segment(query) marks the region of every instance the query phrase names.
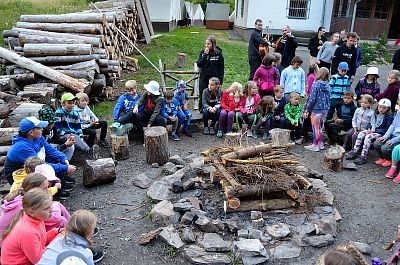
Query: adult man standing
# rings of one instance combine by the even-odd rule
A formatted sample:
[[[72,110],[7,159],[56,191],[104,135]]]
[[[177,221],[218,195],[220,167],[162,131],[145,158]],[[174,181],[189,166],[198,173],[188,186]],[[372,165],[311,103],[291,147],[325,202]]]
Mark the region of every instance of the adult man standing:
[[[315,64],[316,64],[317,61],[316,58],[320,49],[322,48],[323,43],[327,41],[327,39],[324,34],[325,34],[325,28],[323,27],[319,27],[318,30],[317,34],[310,38],[308,45],[308,48],[310,52],[310,65]]]
[[[291,63],[291,62],[295,55],[296,49],[298,46],[298,40],[292,35],[290,27],[287,25],[285,25],[282,30],[282,35],[276,42],[273,46],[275,48],[275,52],[280,53],[282,56],[281,65],[285,68],[292,64]]]
[[[339,45],[337,46],[340,46],[346,42],[347,31],[346,29],[342,29],[340,32],[340,38],[337,44]]]
[[[256,71],[261,64],[262,59],[260,55],[259,49],[259,45],[261,44],[265,46],[269,46],[269,43],[266,41],[261,37],[262,29],[263,24],[261,19],[256,19],[255,24],[255,28],[254,30],[251,34],[248,47],[248,59],[250,67],[250,71],[249,80],[253,80],[254,75]]]
[[[357,39],[358,35],[354,32],[349,32],[351,33],[348,33],[346,42],[336,49],[334,56],[332,60],[331,73],[333,75],[337,73],[338,69],[339,63],[344,62],[348,63],[349,69],[347,75],[351,78],[351,82],[353,81],[355,76],[356,70],[357,50],[353,44]]]

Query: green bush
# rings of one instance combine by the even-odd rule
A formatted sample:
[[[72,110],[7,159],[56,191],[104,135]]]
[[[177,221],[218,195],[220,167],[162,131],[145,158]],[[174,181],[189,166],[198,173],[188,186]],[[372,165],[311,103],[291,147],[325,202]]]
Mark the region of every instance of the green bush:
[[[362,52],[362,64],[364,65],[368,64],[376,58],[376,54],[374,48],[372,44],[364,42],[363,44],[362,42],[360,47]]]
[[[366,65],[367,64],[371,63],[373,61],[385,63],[386,62],[390,62],[391,58],[391,57],[386,47],[388,40],[386,36],[385,32],[383,32],[378,40],[375,44],[367,43],[361,43],[360,48],[361,46],[362,56],[363,56],[362,60],[362,64]]]

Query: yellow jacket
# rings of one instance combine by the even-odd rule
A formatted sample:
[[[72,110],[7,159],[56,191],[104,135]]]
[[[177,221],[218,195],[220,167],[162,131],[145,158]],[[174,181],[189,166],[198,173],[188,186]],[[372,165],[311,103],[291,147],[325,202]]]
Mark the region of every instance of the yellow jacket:
[[[20,187],[21,187],[23,181],[28,174],[26,173],[25,169],[20,169],[15,171],[14,171],[12,175],[14,181],[10,189],[10,193],[16,190]],[[49,193],[53,196],[54,195],[58,192],[58,189],[55,187],[52,187],[48,188]]]

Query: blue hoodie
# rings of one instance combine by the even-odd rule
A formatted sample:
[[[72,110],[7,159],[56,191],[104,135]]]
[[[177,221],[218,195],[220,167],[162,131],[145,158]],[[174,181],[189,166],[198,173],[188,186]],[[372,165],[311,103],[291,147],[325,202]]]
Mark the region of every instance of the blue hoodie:
[[[168,120],[170,116],[176,116],[178,111],[179,103],[177,99],[178,98],[173,98],[173,100],[169,105],[167,102],[165,98],[163,98],[161,111],[161,115]]]
[[[133,110],[137,102],[140,98],[140,96],[138,93],[135,98],[132,98],[131,94],[127,93],[120,96],[114,108],[113,116],[114,120],[114,121],[118,121],[120,112],[123,111],[128,112]],[[144,106],[145,105],[141,105],[139,108],[139,112],[143,110]]]
[[[57,174],[68,171],[68,165],[64,164],[68,159],[65,154],[59,151],[51,145],[47,143],[43,136],[33,141],[19,135],[15,135],[12,139],[13,144],[7,154],[4,170],[5,170],[5,176],[8,177],[12,176],[12,172],[21,168],[23,168],[25,162],[29,157],[34,156],[39,156],[41,159],[44,154],[46,162],[49,161],[56,163],[49,163],[54,169]]]
[[[311,112],[318,113],[326,113],[329,111],[330,105],[330,86],[328,81],[323,81],[319,80],[315,82],[314,82],[312,86],[311,91],[305,108],[310,114]]]
[[[399,110],[396,114],[392,123],[385,134],[382,136],[385,140],[389,140],[390,137],[394,137],[390,139],[393,145],[399,142],[400,140],[400,112]]]

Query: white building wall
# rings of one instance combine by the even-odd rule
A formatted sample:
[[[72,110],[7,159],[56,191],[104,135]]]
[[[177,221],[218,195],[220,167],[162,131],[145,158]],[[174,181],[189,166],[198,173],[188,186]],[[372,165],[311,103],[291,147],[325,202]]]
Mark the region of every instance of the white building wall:
[[[173,0],[146,0],[151,22],[167,22],[172,21],[172,11],[171,9]]]

